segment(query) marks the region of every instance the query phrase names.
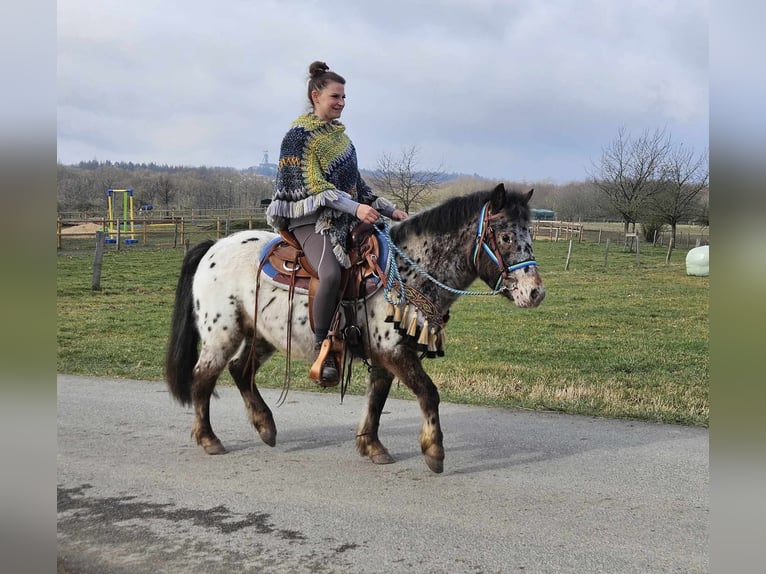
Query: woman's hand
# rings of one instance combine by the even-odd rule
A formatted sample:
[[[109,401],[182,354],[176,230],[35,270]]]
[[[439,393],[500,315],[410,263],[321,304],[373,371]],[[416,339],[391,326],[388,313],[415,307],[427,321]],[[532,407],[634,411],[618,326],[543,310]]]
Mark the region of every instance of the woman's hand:
[[[380,216],[379,212],[372,207],[368,205],[364,204],[360,204],[356,211],[356,217],[362,221],[366,223],[373,224],[377,222]]]
[[[395,209],[392,214],[392,219],[398,221],[402,221],[408,218],[409,217],[408,213],[404,211],[399,209]]]

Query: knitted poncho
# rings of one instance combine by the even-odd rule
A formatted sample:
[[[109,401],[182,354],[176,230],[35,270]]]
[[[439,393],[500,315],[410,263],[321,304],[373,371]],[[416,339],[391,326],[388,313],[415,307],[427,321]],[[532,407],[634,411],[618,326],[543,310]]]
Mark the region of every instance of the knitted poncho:
[[[316,232],[328,234],[333,244],[333,250],[339,262],[346,267],[350,264],[346,251],[350,231],[358,221],[354,216],[331,208],[325,203],[339,198],[337,190],[346,192],[358,203],[373,204],[378,199],[359,175],[355,148],[345,132],[345,126],[338,121],[325,122],[312,113],[307,113],[296,119],[282,141],[274,194],[266,213],[268,223],[276,229],[286,229],[292,219],[317,213]]]

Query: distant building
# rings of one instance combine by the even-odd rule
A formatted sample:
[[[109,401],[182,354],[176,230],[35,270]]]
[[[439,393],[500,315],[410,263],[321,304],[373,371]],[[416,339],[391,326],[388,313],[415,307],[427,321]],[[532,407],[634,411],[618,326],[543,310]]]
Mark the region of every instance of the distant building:
[[[555,213],[553,210],[543,209],[537,209],[533,208],[531,211],[532,218],[536,220],[555,220]]]
[[[247,171],[253,172],[262,175],[270,177],[275,177],[277,173],[277,165],[269,162],[268,151],[264,149],[263,161],[258,165],[247,168]]]

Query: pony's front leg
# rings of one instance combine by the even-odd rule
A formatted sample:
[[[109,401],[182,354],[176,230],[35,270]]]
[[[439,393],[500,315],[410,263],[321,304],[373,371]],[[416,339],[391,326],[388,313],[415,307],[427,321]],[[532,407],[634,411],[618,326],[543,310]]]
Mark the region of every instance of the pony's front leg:
[[[437,389],[432,380],[424,370],[416,351],[412,346],[403,343],[398,345],[392,354],[390,362],[387,366],[402,382],[414,392],[420,404],[423,420],[420,439],[422,452],[426,463],[430,470],[436,473],[443,472],[444,449],[443,444],[443,435],[440,424],[439,411],[440,396]]]
[[[379,440],[378,433],[381,413],[388,396],[393,379],[393,375],[383,367],[373,366],[370,370],[368,378],[367,404],[358,428],[356,439],[357,449],[362,456],[369,456],[374,464],[389,464],[394,462],[393,458]]]

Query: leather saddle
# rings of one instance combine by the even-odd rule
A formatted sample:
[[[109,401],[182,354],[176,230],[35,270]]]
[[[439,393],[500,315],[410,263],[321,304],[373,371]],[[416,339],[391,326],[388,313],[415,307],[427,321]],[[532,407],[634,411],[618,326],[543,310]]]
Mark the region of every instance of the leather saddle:
[[[348,250],[351,266],[347,268],[342,268],[341,283],[341,300],[352,301],[369,297],[383,286],[382,274],[383,270],[380,263],[382,250],[387,252],[387,248],[378,235],[377,229],[371,224],[359,223],[352,231],[350,240],[352,244]],[[314,326],[313,317],[313,301],[319,282],[318,276],[306,257],[298,241],[289,230],[281,230],[278,237],[271,241],[265,248],[261,258],[259,271],[266,274],[271,281],[283,285],[286,289],[308,291],[309,299],[309,313],[312,330]]]

